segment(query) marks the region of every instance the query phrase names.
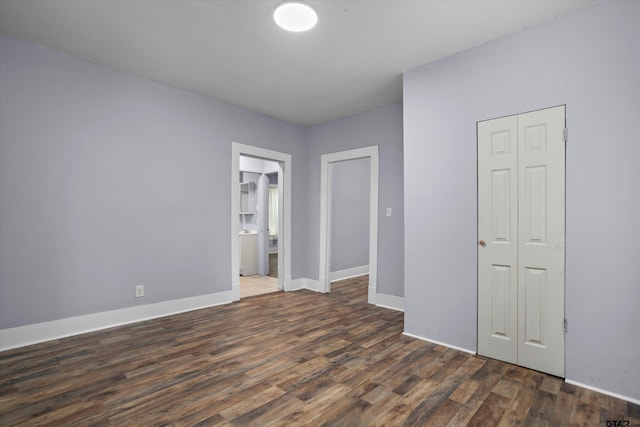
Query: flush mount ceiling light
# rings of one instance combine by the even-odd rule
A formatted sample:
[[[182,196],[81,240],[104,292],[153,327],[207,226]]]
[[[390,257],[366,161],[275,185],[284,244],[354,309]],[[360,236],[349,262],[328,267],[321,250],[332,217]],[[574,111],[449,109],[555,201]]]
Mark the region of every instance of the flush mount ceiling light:
[[[278,26],[279,26],[285,30],[293,32],[301,32],[308,31],[316,25],[318,19],[316,11],[309,5],[300,1],[286,1],[277,6],[274,12],[273,17]]]

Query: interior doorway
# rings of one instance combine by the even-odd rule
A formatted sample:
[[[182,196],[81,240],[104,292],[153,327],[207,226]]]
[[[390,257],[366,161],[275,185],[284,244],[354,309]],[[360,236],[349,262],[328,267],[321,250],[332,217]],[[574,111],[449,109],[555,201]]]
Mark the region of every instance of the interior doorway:
[[[329,279],[330,283],[359,276],[369,275],[369,253],[370,179],[370,157],[334,162],[330,165],[330,176],[331,188],[329,194],[330,223],[329,230],[330,235],[329,244]]]
[[[240,226],[240,267],[239,271],[240,279],[240,298],[278,291],[278,216],[278,179],[279,163],[273,161],[260,158],[241,155],[239,164],[240,202],[239,222]]]
[[[238,301],[241,297],[240,275],[251,277],[254,285],[261,280],[275,283],[275,290],[291,291],[291,206],[289,198],[291,183],[291,155],[244,144],[232,143],[231,214],[231,270],[233,298]],[[270,175],[277,189],[277,239],[269,230],[268,204],[270,185]],[[270,245],[277,253],[277,278],[269,277],[269,249]],[[255,172],[241,169],[241,158],[246,163],[264,164],[268,162],[274,170],[264,168]],[[240,262],[243,255],[255,257],[255,266]]]
[[[369,215],[369,272],[368,301],[371,305],[376,303],[377,280],[377,251],[378,229],[378,146],[369,146],[369,147],[322,155],[321,160],[321,195],[319,269],[319,291],[324,292],[330,292],[330,281],[331,239],[331,191],[332,185],[331,181],[333,165],[338,162],[366,158],[370,158],[369,189],[370,196]]]

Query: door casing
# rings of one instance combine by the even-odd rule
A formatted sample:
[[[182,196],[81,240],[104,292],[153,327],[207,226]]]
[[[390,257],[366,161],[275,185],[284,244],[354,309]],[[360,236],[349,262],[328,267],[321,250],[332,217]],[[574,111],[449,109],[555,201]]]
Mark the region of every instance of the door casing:
[[[362,148],[327,154],[321,156],[321,181],[319,263],[319,290],[326,293],[330,292],[329,265],[331,245],[330,238],[331,217],[330,213],[331,165],[336,162],[370,157],[370,183],[369,187],[370,195],[369,245],[369,274],[368,301],[371,305],[376,303],[377,281],[377,251],[378,229],[378,170],[379,166],[378,155],[378,146],[370,146]]]
[[[233,301],[240,300],[239,261],[239,236],[240,228],[238,216],[240,209],[239,172],[240,156],[257,157],[279,163],[278,179],[279,197],[279,205],[278,209],[280,214],[278,220],[279,233],[278,246],[278,288],[289,292],[292,288],[291,267],[291,180],[291,170],[292,156],[288,154],[253,146],[232,142],[231,181],[231,272]]]

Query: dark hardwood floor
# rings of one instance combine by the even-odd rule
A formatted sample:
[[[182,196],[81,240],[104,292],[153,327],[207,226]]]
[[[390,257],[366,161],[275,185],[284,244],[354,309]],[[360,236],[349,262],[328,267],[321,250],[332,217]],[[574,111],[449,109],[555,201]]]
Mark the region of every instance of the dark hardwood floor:
[[[367,426],[424,425],[445,426],[548,425],[605,426],[607,420],[628,420],[630,425],[640,424],[640,406],[570,385],[548,375],[403,336],[403,313],[367,305],[367,277],[332,284],[331,295],[305,291],[265,294],[228,305],[205,309],[22,348],[0,353],[0,425],[107,425],[130,426],[172,425],[252,425],[261,426],[304,425]]]

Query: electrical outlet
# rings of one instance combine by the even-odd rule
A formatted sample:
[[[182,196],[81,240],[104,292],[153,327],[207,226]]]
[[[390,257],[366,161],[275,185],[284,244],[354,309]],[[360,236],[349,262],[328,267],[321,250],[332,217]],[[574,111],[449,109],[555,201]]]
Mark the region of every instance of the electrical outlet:
[[[392,215],[392,207],[391,209],[390,207],[386,209],[386,215],[387,217],[391,217]]]
[[[143,297],[144,295],[144,285],[137,285],[135,289],[135,294],[136,298]]]

